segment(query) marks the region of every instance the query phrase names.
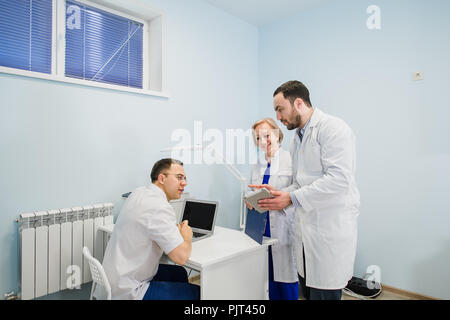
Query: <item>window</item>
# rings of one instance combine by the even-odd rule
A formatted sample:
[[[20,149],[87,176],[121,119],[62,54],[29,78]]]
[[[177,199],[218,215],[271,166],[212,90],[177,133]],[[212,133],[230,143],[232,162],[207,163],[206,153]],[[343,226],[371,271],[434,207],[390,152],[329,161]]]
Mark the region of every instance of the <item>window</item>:
[[[52,65],[52,0],[0,0],[0,65],[7,67],[50,74]]]
[[[0,72],[34,77],[79,84],[141,93],[166,97],[164,73],[164,15],[138,0],[0,0]]]
[[[134,87],[142,88],[143,72],[143,32],[144,24],[83,4],[73,1],[66,1],[67,12],[65,54],[65,76]]]

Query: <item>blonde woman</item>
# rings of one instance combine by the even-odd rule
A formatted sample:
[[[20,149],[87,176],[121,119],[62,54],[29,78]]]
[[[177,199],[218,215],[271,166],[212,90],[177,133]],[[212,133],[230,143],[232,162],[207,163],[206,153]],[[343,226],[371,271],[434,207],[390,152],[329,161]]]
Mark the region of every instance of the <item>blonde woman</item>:
[[[278,243],[269,248],[269,300],[298,300],[298,277],[295,264],[292,241],[291,230],[293,226],[293,215],[290,209],[288,208],[282,211],[266,211],[267,216],[266,229],[264,235],[268,237],[278,238]],[[280,147],[283,137],[283,133],[272,118],[265,118],[255,123],[252,127],[254,140],[258,149],[259,161],[253,167],[250,184],[269,184],[278,189],[292,185],[292,163],[290,153]],[[254,210],[248,203],[249,210]]]

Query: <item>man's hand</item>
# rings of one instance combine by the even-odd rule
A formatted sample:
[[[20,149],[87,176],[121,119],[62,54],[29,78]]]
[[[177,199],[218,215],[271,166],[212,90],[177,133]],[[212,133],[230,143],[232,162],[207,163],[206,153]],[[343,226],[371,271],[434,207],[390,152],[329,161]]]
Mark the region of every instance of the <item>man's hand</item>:
[[[193,233],[191,228],[188,224],[188,220],[184,220],[182,223],[177,225],[179,229],[180,233],[185,241],[192,241]]]
[[[169,258],[175,263],[180,265],[184,265],[188,260],[191,254],[192,246],[192,239],[193,233],[191,227],[189,227],[187,219],[180,224],[176,224],[184,241],[178,246],[170,252],[168,254]]]
[[[289,192],[280,191],[272,186],[268,185],[249,185],[250,188],[254,188],[258,189],[265,188],[269,190],[274,198],[263,199],[258,201],[260,207],[265,210],[281,210],[287,207],[292,204]]]
[[[273,186],[266,184],[262,185],[248,185],[248,187],[256,189],[266,188],[267,189],[270,191],[278,191]],[[246,205],[248,209],[253,210],[253,207],[247,202],[245,202]]]

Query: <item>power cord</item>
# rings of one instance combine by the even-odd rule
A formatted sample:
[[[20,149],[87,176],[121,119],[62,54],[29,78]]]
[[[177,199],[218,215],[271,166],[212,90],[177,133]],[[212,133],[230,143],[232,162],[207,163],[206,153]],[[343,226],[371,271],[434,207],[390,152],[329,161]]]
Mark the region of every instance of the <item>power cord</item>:
[[[369,281],[374,284],[376,289],[379,289],[371,295],[365,295],[359,294],[353,291],[352,289],[356,289],[355,288],[355,282],[360,284],[356,287],[361,286],[361,278],[359,281],[357,280],[353,282],[353,285],[349,285],[342,290],[344,294],[354,297],[361,300],[368,300],[377,297],[382,292],[382,288],[381,283]],[[365,274],[362,280],[366,281],[366,286],[369,279],[368,277],[372,274]],[[364,288],[365,289],[361,292],[368,292],[372,293],[371,290]],[[353,277],[352,280],[354,279]],[[350,287],[352,288],[351,290]]]
[[[343,290],[342,290],[344,294],[357,298],[361,300],[369,300],[372,298],[374,298],[380,294],[381,294],[382,288],[380,283],[380,287],[378,292],[373,295],[369,296],[365,296],[358,294],[347,288],[343,288]]]

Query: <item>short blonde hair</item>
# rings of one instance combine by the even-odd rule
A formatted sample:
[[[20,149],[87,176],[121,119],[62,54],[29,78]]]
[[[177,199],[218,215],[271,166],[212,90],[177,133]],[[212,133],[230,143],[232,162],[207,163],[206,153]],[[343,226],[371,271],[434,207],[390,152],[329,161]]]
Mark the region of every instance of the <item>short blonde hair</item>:
[[[255,128],[260,125],[264,123],[267,123],[270,127],[278,132],[278,142],[280,145],[283,140],[283,133],[279,126],[277,124],[275,120],[271,118],[264,118],[254,123],[252,127],[253,136],[255,144],[256,144],[256,133]]]

